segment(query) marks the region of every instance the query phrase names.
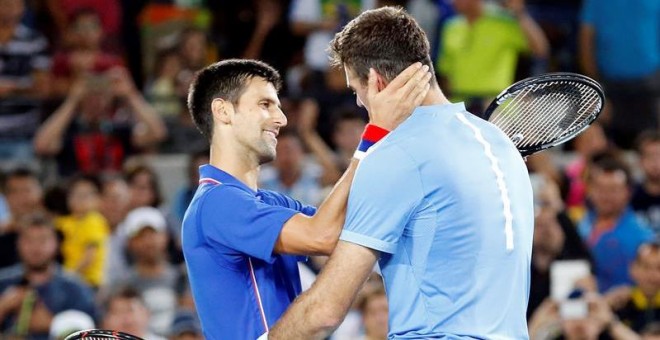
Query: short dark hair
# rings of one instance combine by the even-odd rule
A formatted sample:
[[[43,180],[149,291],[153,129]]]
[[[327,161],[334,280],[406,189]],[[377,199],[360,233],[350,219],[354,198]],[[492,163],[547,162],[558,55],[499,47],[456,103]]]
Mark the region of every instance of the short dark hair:
[[[70,193],[72,187],[77,184],[81,182],[85,182],[91,184],[96,190],[100,194],[102,191],[102,183],[98,176],[91,174],[87,174],[79,173],[81,174],[76,174],[69,178],[67,188]]]
[[[332,63],[337,66],[347,64],[365,84],[368,78],[369,68],[373,68],[390,81],[409,66],[417,61],[432,68],[432,62],[430,56],[430,46],[427,36],[412,16],[399,7],[382,7],[382,8],[366,11],[348,23],[331,41],[329,49]]]
[[[23,233],[24,231],[35,228],[43,229],[47,229],[52,231],[54,235],[58,235],[57,234],[53,219],[47,214],[43,212],[36,212],[27,215],[21,218],[18,222],[18,227],[19,235]]]
[[[163,201],[163,197],[161,189],[157,172],[152,168],[146,164],[142,163],[138,163],[128,168],[125,171],[125,179],[130,188],[136,177],[142,173],[148,174],[150,178],[149,184],[150,184],[154,193],[154,202],[149,206],[157,208],[161,205]]]
[[[660,143],[660,130],[648,130],[641,133],[638,137],[636,141],[636,148],[639,155],[641,155],[645,146],[650,143]]]
[[[596,154],[592,157],[588,172],[588,180],[590,183],[593,179],[593,174],[598,171],[606,173],[620,172],[624,174],[626,178],[626,185],[630,188],[632,188],[634,181],[631,171],[626,161],[616,152],[604,152]]]
[[[39,179],[36,173],[29,168],[21,166],[13,169],[7,172],[2,176],[2,180],[1,187],[2,192],[6,192],[8,182],[13,179],[17,178],[22,179],[30,178],[35,180],[39,183]]]
[[[220,98],[236,104],[244,92],[249,81],[255,77],[260,77],[273,85],[278,92],[281,88],[282,82],[279,73],[271,66],[263,62],[255,60],[227,59],[210,65],[197,73],[190,87],[188,97],[188,108],[195,124],[202,134],[210,141],[213,134],[213,122],[211,110],[211,104],[214,99]]]

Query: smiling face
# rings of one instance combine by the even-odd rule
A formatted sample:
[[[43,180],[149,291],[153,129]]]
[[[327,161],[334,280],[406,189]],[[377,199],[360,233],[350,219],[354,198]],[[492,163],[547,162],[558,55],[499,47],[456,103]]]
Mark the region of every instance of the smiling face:
[[[256,158],[260,164],[272,161],[276,156],[277,137],[279,130],[287,124],[287,119],[281,109],[281,104],[277,95],[277,91],[273,84],[260,77],[253,77],[247,83],[244,92],[236,103],[232,104],[233,110],[231,117],[231,123],[236,144],[245,154]]]

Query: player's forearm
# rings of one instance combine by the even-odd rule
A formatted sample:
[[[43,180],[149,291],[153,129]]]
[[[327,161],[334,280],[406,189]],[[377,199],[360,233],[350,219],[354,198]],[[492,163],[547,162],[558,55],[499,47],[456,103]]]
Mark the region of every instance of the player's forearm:
[[[530,15],[525,11],[524,11],[518,15],[519,24],[524,34],[534,56],[538,58],[547,58],[549,55],[549,44],[544,32],[542,30]]]
[[[329,240],[323,248],[322,254],[329,255],[334,248],[342,230],[345,218],[347,201],[350,188],[359,161],[353,158],[348,168],[336,184],[331,192],[321,205],[316,213],[312,218],[312,224],[314,231],[320,235],[325,235],[325,239]]]
[[[326,266],[311,288],[295,300],[283,316],[271,330],[268,339],[323,339],[332,333],[341,323],[356,297],[358,292],[371,272],[378,256],[376,251],[348,242],[341,242],[337,247]],[[339,282],[336,278],[342,278]]]

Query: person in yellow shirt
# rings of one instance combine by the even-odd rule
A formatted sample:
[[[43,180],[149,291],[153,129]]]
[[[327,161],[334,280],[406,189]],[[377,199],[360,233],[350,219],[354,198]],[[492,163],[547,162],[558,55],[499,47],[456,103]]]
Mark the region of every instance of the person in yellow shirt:
[[[438,60],[436,65],[444,83],[442,89],[448,89],[452,101],[467,101],[468,110],[473,109],[472,113],[481,114],[483,110],[489,101],[505,88],[514,82],[519,54],[528,53],[541,60],[547,58],[549,51],[549,45],[544,33],[525,9],[525,0],[505,0],[499,1],[505,6],[496,6],[481,0],[456,0],[452,3],[458,15],[449,20],[440,33],[442,37]]]
[[[77,273],[85,281],[93,287],[98,288],[103,282],[103,268],[107,251],[107,244],[109,237],[109,224],[99,211],[100,197],[100,185],[97,179],[91,176],[79,176],[73,178],[68,186],[67,203],[69,214],[56,219],[56,225],[63,235],[61,248],[64,269]]]

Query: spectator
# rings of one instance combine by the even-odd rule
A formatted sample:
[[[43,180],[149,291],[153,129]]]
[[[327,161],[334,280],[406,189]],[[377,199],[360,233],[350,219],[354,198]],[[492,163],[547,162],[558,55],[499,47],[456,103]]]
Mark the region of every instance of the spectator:
[[[611,119],[607,127],[609,137],[621,148],[631,148],[638,134],[650,127],[658,127],[660,88],[660,3],[656,0],[641,0],[632,2],[623,0],[584,0],[583,4],[579,40],[581,65],[584,73],[602,82],[612,107]]]
[[[643,174],[643,181],[636,186],[632,197],[631,204],[636,213],[646,221],[656,235],[660,235],[660,131],[656,130],[652,130],[644,133],[640,137],[637,146],[637,152]]]
[[[137,291],[130,287],[122,287],[109,296],[106,300],[104,306],[104,316],[102,322],[102,328],[124,332],[148,340],[165,340],[164,338],[154,334],[149,331],[150,312],[145,305],[145,302]]]
[[[90,176],[78,176],[72,178],[68,185],[67,202],[69,214],[55,219],[57,229],[63,233],[63,239],[61,247],[64,263],[64,268],[80,275],[91,287],[98,288],[104,283],[104,266],[106,261],[108,240],[110,231],[107,221],[99,211],[100,205],[100,184],[97,178]]]
[[[190,155],[187,171],[187,182],[185,186],[178,191],[174,198],[172,206],[172,212],[174,216],[180,224],[197,188],[199,180],[199,167],[209,162],[209,157],[210,153],[209,150],[202,150]]]
[[[173,320],[179,297],[184,291],[176,291],[182,288],[179,283],[183,274],[181,270],[167,261],[167,249],[168,233],[165,219],[159,210],[152,207],[141,207],[129,212],[123,226],[128,238],[127,243],[129,254],[135,263],[128,269],[122,283],[135,288],[143,298],[146,306],[150,313],[151,317],[149,324],[152,331],[158,334],[166,335]]]
[[[122,49],[118,46],[119,40],[120,26],[122,23],[122,8],[120,0],[53,0],[51,1],[45,1],[46,5],[53,16],[56,24],[59,29],[59,36],[65,40],[67,36],[67,28],[71,18],[78,12],[84,9],[90,9],[97,13],[105,36],[104,41],[104,48],[116,52],[121,52]]]
[[[448,21],[442,30],[442,44],[437,66],[439,71],[447,81],[447,87],[441,87],[449,92],[454,100],[466,101],[474,114],[481,114],[484,109],[484,101],[495,96],[514,81],[518,57],[521,52],[531,52],[536,58],[545,59],[549,53],[549,46],[544,34],[525,9],[525,0],[510,0],[505,2],[506,8],[510,13],[505,13],[499,8],[487,5],[483,0],[455,0],[454,6],[458,15]]]
[[[327,188],[332,186],[340,177],[347,167],[360,140],[364,127],[366,124],[355,110],[351,110],[346,108],[336,112],[339,117],[335,120],[331,137],[336,149],[336,153],[328,146],[318,133],[316,128],[320,112],[321,111],[317,103],[312,99],[305,99],[300,105],[298,113],[297,128],[300,137],[307,149],[311,151],[316,160],[322,168],[322,173],[319,179],[320,185]]]
[[[177,91],[182,98],[186,98],[188,88],[192,80],[194,73],[206,66],[209,62],[208,57],[208,40],[205,31],[195,28],[188,28],[182,32],[178,48],[182,68],[177,76],[178,85]]]
[[[9,161],[18,159],[29,160],[33,158],[34,152],[32,147],[31,140],[40,121],[40,110],[41,100],[48,94],[48,71],[50,67],[50,59],[47,51],[48,47],[46,39],[38,33],[20,24],[25,8],[24,0],[0,0],[0,48],[2,52],[0,56],[0,161]]]
[[[203,336],[201,326],[195,312],[182,310],[177,312],[172,323],[169,334],[169,340],[200,340],[204,339]]]
[[[18,237],[19,227],[21,220],[34,213],[43,210],[42,203],[43,192],[41,184],[36,174],[27,168],[16,168],[5,175],[3,180],[2,191],[6,198],[10,215],[10,219],[4,224],[0,226],[0,269],[13,265],[19,262],[19,258],[16,245]]]
[[[387,339],[388,329],[388,306],[384,288],[380,287],[366,292],[362,297],[358,307],[362,315],[362,319],[364,328],[364,336],[360,339],[367,340],[383,340]]]
[[[630,273],[635,285],[626,297],[623,307],[617,313],[622,321],[628,325],[632,329],[637,332],[641,332],[653,323],[660,320],[660,246],[656,243],[649,243],[640,246],[636,258],[630,268]]]
[[[74,173],[98,174],[103,171],[120,171],[124,159],[135,151],[152,147],[165,138],[166,134],[165,126],[156,112],[144,99],[132,82],[124,68],[113,68],[100,78],[96,77],[80,78],[75,81],[65,101],[38,130],[34,143],[37,153],[44,156],[56,156],[60,175],[69,176]],[[119,99],[126,107],[113,113],[111,107],[112,99]]]
[[[102,179],[101,200],[101,206],[100,211],[107,221],[110,229],[110,234],[108,244],[107,261],[104,267],[105,271],[104,275],[106,283],[116,282],[121,275],[126,271],[127,267],[126,249],[125,245],[126,241],[126,236],[121,231],[120,224],[127,217],[130,200],[130,195],[128,185],[122,176],[111,176]]]
[[[65,36],[69,39],[69,49],[58,52],[54,57],[52,71],[54,84],[53,94],[59,98],[65,98],[74,80],[85,75],[90,75],[94,77],[102,77],[105,72],[114,67],[121,66],[123,63],[120,57],[103,51],[101,45],[104,38],[104,34],[99,15],[95,10],[88,8],[81,8],[72,14]]]
[[[160,207],[163,199],[157,174],[154,170],[145,164],[137,164],[130,166],[125,172],[125,177],[129,186],[130,198],[129,209],[131,210],[141,207],[147,207],[147,206],[156,208]]]
[[[353,153],[357,148],[360,141],[361,135],[364,130],[366,123],[363,117],[355,110],[346,108],[346,109],[337,111],[334,120],[332,132],[332,141],[335,146],[336,162],[338,170],[343,173],[352,158]]]
[[[93,291],[75,277],[62,271],[54,260],[58,248],[56,232],[51,222],[41,215],[31,215],[21,226],[19,234],[18,247],[21,263],[13,267],[0,271],[0,329],[8,336],[28,337],[30,339],[48,339],[49,330],[53,316],[60,312],[72,309],[81,311],[92,316],[96,316]]]
[[[166,49],[159,52],[156,58],[155,69],[155,76],[146,87],[146,97],[157,112],[162,116],[171,119],[179,115],[183,108],[181,101],[182,95],[180,90],[181,84],[179,84],[178,76],[182,69],[182,62],[178,51],[174,49]]]
[[[312,160],[305,158],[301,137],[292,130],[281,129],[278,136],[278,142],[276,148],[277,156],[271,165],[264,165],[260,173],[260,188],[275,191],[285,194],[308,205],[318,205],[324,197],[321,184],[322,169]]]
[[[629,206],[630,202],[632,183],[631,175],[625,163],[611,156],[606,155],[595,158],[589,168],[587,183],[587,197],[593,206],[579,223],[578,230],[583,240],[590,250],[594,258],[595,272],[600,292],[604,292],[619,285],[628,285],[632,283],[628,272],[628,268],[635,258],[639,245],[651,239],[653,235],[646,225],[637,217]]]
[[[159,181],[158,174],[149,166],[139,162],[127,166],[125,173],[125,177],[129,186],[130,196],[131,199],[129,205],[130,211],[142,207],[152,207],[162,209],[163,198]],[[174,216],[165,214],[166,209],[161,210],[166,218],[169,243],[168,244],[168,251],[170,259],[173,263],[183,263],[183,256],[180,243],[176,241],[180,239],[180,230]]]
[[[292,0],[291,9],[289,16],[292,32],[297,35],[307,37],[306,43],[304,49],[305,63],[309,69],[318,73],[325,71],[329,68],[329,58],[327,52],[327,47],[334,35],[338,31],[353,18],[357,16],[363,10],[369,9],[367,1],[351,0],[341,0],[326,4],[326,3],[320,0]]]
[[[209,9],[215,13],[214,32],[220,48],[220,54],[224,59],[235,58],[251,58],[261,60],[271,65],[283,75],[287,73],[287,69],[294,63],[301,51],[304,40],[294,36],[288,23],[288,18],[291,0],[251,0],[249,1],[216,1],[208,2]]]
[[[608,146],[606,137],[602,127],[599,123],[594,123],[588,128],[575,138],[572,142],[575,152],[576,158],[565,167],[563,175],[565,181],[566,193],[565,201],[571,218],[575,221],[579,221],[584,215],[584,211],[586,192],[586,185],[585,181],[587,176],[586,172],[588,163],[595,155],[605,152]]]
[[[586,297],[583,297],[588,305],[587,310],[587,315],[584,317],[569,317],[560,315],[559,311],[560,307],[560,303],[549,299],[545,300],[533,315],[529,322],[529,331],[530,339],[552,339],[585,340],[611,339],[618,340],[634,340],[639,339],[639,336],[622,322],[618,320],[604,298],[594,293],[588,293]]]
[[[533,182],[535,210],[535,218],[532,254],[530,292],[527,313],[529,319],[535,310],[544,300],[550,296],[550,268],[553,262],[558,260],[581,259],[591,261],[589,252],[582,243],[574,225],[567,216],[556,184],[542,175],[534,175]]]

